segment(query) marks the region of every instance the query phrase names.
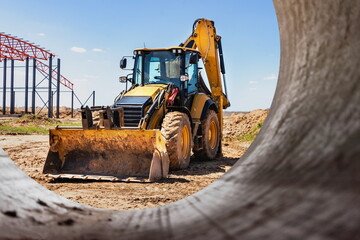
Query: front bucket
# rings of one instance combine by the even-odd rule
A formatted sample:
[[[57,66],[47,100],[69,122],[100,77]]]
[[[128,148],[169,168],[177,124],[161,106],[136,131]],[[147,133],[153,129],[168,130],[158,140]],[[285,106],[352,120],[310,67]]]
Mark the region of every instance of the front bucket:
[[[169,159],[166,150],[165,141],[159,130],[123,130],[115,129],[111,130],[103,129],[52,129],[50,132],[50,149],[42,172],[52,177],[56,177],[90,179],[106,179],[121,180],[128,179],[132,177],[139,178],[147,178],[151,181],[155,181],[167,177],[169,168]]]

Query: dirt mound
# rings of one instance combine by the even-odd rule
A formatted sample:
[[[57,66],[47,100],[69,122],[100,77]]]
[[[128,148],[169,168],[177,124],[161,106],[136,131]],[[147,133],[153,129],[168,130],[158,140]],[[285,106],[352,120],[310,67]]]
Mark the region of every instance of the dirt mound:
[[[33,134],[48,134],[48,130],[60,125],[61,126],[81,126],[80,119],[78,118],[62,118],[58,119],[54,118],[48,118],[47,115],[38,115],[26,114],[20,117],[14,117],[0,118],[0,135],[16,135],[20,134],[24,135]]]
[[[67,107],[60,107],[59,112],[60,112],[59,117],[63,119],[67,119],[71,118],[71,114],[72,112],[71,108]],[[74,118],[76,118],[80,119],[81,117],[81,111],[77,109],[74,109],[73,112]]]
[[[21,117],[16,119],[13,121],[11,122],[15,125],[19,125],[24,126],[31,124],[38,125],[44,125],[55,124],[60,123],[60,121],[56,119],[52,118],[48,118],[47,116],[35,115],[30,114],[26,114]]]
[[[71,118],[71,114],[72,112],[70,107],[66,107],[64,106],[59,108],[59,117],[62,119],[67,119]],[[37,116],[46,117],[48,113],[48,109],[46,108],[35,107],[35,115]],[[15,113],[16,114],[20,114],[24,115],[25,113],[25,108],[23,107],[18,107],[14,109]],[[80,112],[77,108],[73,110],[74,118],[79,118],[81,117]],[[56,116],[56,107],[54,107],[53,110],[53,116]],[[6,113],[8,114],[10,113],[10,109],[8,106],[6,109]],[[32,112],[31,111],[32,109],[29,106],[28,111]],[[2,109],[0,109],[0,114],[2,114]]]
[[[255,130],[255,131],[259,129],[260,129],[268,114],[269,110],[270,109],[258,109],[252,111],[248,113],[234,113],[227,117],[224,117],[224,127],[223,136],[226,138],[232,138],[245,135]]]

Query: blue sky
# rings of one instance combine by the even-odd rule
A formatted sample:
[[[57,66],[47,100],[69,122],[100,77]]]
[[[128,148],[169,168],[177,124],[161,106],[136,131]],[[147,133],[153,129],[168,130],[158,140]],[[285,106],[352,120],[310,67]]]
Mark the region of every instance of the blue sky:
[[[125,86],[118,82],[118,77],[127,73],[119,69],[119,60],[125,55],[131,55],[133,49],[145,46],[151,48],[176,46],[190,35],[193,22],[198,18],[207,18],[215,21],[218,35],[222,35],[222,40],[227,74],[226,74],[229,96],[232,106],[227,110],[238,111],[244,111],[270,107],[276,84],[279,66],[279,32],[274,8],[270,0],[191,1],[187,0],[177,1],[161,0],[147,1],[141,0],[119,1],[87,1],[83,0],[73,1],[66,0],[60,1],[33,1],[17,0],[15,4],[9,1],[0,0],[1,12],[0,31],[20,37],[35,43],[49,50],[62,60],[61,73],[75,84],[75,91],[81,100],[85,100],[94,89],[96,93],[96,105],[111,105],[113,100]],[[63,94],[61,105],[69,105],[70,94]],[[22,70],[17,69],[17,85],[22,85]]]

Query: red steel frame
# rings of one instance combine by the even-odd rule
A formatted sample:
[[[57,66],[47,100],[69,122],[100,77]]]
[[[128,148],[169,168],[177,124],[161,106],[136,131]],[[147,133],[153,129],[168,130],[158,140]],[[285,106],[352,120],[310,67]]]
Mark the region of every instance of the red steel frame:
[[[27,58],[26,57],[38,59],[43,60],[47,60],[51,56],[49,55],[55,56],[55,55],[46,50],[26,41],[17,38],[10,35],[7,35],[3,33],[0,33],[0,62],[2,58],[6,58],[16,60],[23,61]]]
[[[27,57],[37,59],[36,64],[37,69],[44,73],[44,74],[49,75],[49,66],[38,60],[47,60],[51,57],[55,56],[55,55],[46,50],[40,47],[28,42],[18,38],[4,33],[0,33],[0,63],[4,59],[9,59],[21,61],[24,61]],[[64,77],[65,76],[60,75],[60,83],[66,87],[72,90],[74,84]],[[51,78],[56,81],[57,79],[57,71],[53,69]]]
[[[36,61],[36,68],[45,74],[48,75],[49,71],[49,66],[39,61]],[[60,73],[60,83],[66,87],[72,90],[73,90],[73,85],[75,85],[66,78],[62,75]],[[56,70],[52,70],[52,74],[51,78],[56,81],[57,81],[57,76],[58,72]]]

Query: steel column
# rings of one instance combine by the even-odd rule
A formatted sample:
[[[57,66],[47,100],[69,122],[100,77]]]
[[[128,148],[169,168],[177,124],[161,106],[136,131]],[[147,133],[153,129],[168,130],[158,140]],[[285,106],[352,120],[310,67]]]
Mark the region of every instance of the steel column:
[[[95,106],[95,91],[93,91],[93,106]]]
[[[59,118],[60,106],[60,63],[61,65],[60,60],[58,57],[57,62],[57,97],[56,114],[56,118]]]
[[[71,94],[71,118],[74,118],[74,92],[72,89]]]
[[[54,107],[54,98],[53,97],[54,96],[54,91],[51,91],[51,95],[52,95],[51,102],[50,102],[51,109],[53,110],[53,107]],[[52,117],[53,117],[53,114],[52,114]],[[53,112],[52,112],[53,113]]]
[[[26,58],[25,76],[25,113],[28,113],[28,96],[29,80],[29,57]]]
[[[33,58],[33,70],[32,79],[33,77],[32,86],[32,114],[35,114],[35,110],[36,106],[35,105],[36,89],[36,60],[37,59]]]
[[[14,61],[12,58],[11,63],[11,77],[10,75],[11,79],[10,78],[11,82],[10,88],[11,86],[10,93],[10,114],[14,114],[15,112],[15,100],[14,83]]]
[[[3,76],[3,108],[2,113],[5,114],[6,114],[6,86],[7,88],[6,84],[6,80],[7,66],[7,60],[6,58],[2,61],[4,61],[3,65],[4,69]]]
[[[51,118],[52,118],[53,113],[52,110],[52,79],[52,55],[50,55],[49,60],[49,71],[48,76],[49,80],[48,85],[48,117]]]

